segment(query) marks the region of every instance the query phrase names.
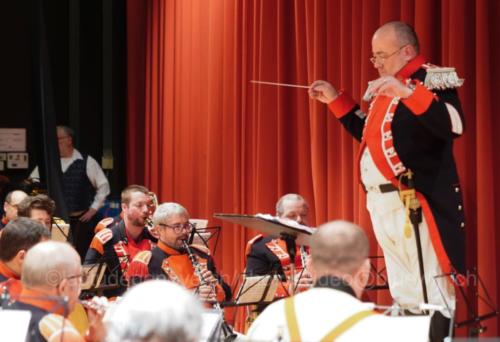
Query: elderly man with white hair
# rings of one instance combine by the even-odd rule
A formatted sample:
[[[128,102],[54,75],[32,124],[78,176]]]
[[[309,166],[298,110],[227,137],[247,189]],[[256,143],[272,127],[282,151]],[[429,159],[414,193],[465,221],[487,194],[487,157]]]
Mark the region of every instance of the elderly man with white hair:
[[[79,254],[68,244],[54,241],[45,241],[37,244],[28,251],[24,260],[21,278],[23,287],[18,300],[10,305],[9,309],[20,310],[28,310],[32,314],[29,326],[28,341],[58,341],[63,339],[67,341],[84,341],[83,337],[77,331],[70,321],[64,318],[73,310],[81,291],[82,271]]]
[[[189,289],[195,290],[201,300],[211,303],[229,300],[231,296],[231,289],[217,273],[214,261],[208,249],[197,245],[187,245],[187,241],[194,226],[189,222],[189,213],[183,206],[177,203],[162,203],[156,210],[153,217],[153,222],[159,234],[158,245],[150,251],[142,251],[135,256],[128,269],[126,275],[129,282],[133,284],[148,279],[167,279],[178,283]]]
[[[118,303],[110,308],[106,316],[105,323],[108,332],[106,342],[120,342],[127,341],[144,342],[148,341],[155,342],[194,342],[199,340],[202,324],[202,307],[199,301],[188,291],[175,283],[163,280],[152,280],[140,284],[130,289]]]
[[[248,332],[248,338],[252,341],[363,341],[426,341],[429,318],[388,317],[378,314],[371,310],[369,305],[359,300],[368,280],[370,266],[368,258],[369,244],[366,234],[358,225],[345,221],[334,221],[322,225],[311,239],[311,268],[315,284],[313,288],[297,295],[274,303],[267,307],[255,321]],[[409,318],[422,323],[416,331],[407,330],[403,334],[397,327],[409,323]]]
[[[15,190],[10,192],[6,195],[5,200],[3,206],[4,214],[0,222],[0,229],[6,226],[8,222],[14,220],[18,215],[18,206],[21,201],[25,199],[28,195],[24,191],[20,190]]]

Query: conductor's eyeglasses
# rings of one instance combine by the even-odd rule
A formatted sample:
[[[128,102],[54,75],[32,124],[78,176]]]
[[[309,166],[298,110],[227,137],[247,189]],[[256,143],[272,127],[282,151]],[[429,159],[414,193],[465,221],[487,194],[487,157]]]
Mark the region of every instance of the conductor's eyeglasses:
[[[370,61],[374,64],[378,63],[376,62],[382,63],[386,62],[385,61],[399,52],[405,47],[407,46],[407,44],[402,46],[401,47],[392,53],[391,53],[387,55],[375,55],[370,58]]]

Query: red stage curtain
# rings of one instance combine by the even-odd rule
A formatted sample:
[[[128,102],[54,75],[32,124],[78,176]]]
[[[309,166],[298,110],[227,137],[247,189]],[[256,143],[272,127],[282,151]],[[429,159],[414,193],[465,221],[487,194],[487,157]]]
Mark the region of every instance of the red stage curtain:
[[[313,224],[341,218],[355,221],[364,227],[372,238],[373,254],[377,251],[356,170],[357,145],[323,105],[310,101],[306,90],[252,85],[250,79],[309,85],[315,79],[326,79],[349,92],[357,99],[361,97],[369,80],[376,78],[376,73],[369,61],[371,36],[379,25],[390,20],[404,20],[414,25],[421,41],[422,52],[434,64],[456,67],[460,76],[466,80],[460,92],[466,114],[466,134],[456,142],[456,158],[465,192],[469,267],[476,266],[498,308],[499,304],[498,266],[500,259],[498,230],[500,206],[496,196],[500,191],[500,182],[493,171],[500,169],[498,154],[494,146],[495,136],[500,130],[500,119],[494,108],[494,100],[500,88],[500,72],[495,63],[500,59],[500,2],[495,0],[365,0],[232,0],[128,0],[128,177],[129,183],[142,183],[156,191],[161,201],[175,201],[185,205],[193,217],[210,219],[215,212],[236,213],[274,212],[275,200],[285,192],[301,193],[311,203]],[[229,281],[244,268],[244,244],[255,233],[211,219],[213,223],[223,225],[222,242],[216,257],[217,263]],[[487,321],[487,335],[498,335],[498,319]],[[479,312],[485,312],[486,306],[479,304]]]

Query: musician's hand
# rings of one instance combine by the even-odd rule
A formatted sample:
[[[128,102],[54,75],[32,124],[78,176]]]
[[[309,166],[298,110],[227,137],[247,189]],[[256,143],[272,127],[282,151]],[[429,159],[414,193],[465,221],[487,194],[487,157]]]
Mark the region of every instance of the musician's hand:
[[[93,208],[89,208],[80,218],[79,220],[83,222],[87,222],[91,220],[93,216],[97,213],[97,210]]]
[[[324,103],[329,103],[337,98],[338,94],[337,90],[329,83],[325,81],[321,80],[317,80],[310,85],[309,90],[309,94],[310,98],[318,100]]]
[[[217,301],[215,287],[208,285],[200,285],[198,288],[198,295],[201,300],[209,302],[215,302]]]
[[[209,283],[215,284],[218,282],[217,280],[211,271],[206,268],[206,264],[200,264],[201,266],[201,273],[203,277],[204,280]]]
[[[94,297],[85,307],[87,312],[88,320],[89,325],[86,334],[86,341],[99,342],[105,340],[106,336],[106,329],[104,324],[103,319],[107,305],[103,304],[104,300],[107,304],[107,298],[103,297]]]
[[[390,97],[408,98],[412,94],[412,90],[406,86],[399,80],[392,76],[383,76],[378,79],[371,82],[369,88],[370,92],[375,95],[384,95]]]

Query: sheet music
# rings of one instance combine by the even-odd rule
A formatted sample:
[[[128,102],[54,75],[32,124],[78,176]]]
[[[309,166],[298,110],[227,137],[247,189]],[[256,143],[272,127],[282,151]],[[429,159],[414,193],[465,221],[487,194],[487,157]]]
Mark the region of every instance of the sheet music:
[[[56,241],[67,242],[69,233],[70,225],[66,223],[62,224],[54,224],[56,223],[52,224],[51,233],[51,239]]]
[[[280,283],[278,277],[271,275],[267,275],[265,276],[259,276],[245,277],[242,285],[237,296],[237,304],[253,303],[262,302],[270,302],[274,300],[274,297],[279,284]]]
[[[31,312],[23,310],[0,310],[0,330],[2,335],[2,340],[7,341],[26,341],[26,337],[28,332],[28,328],[31,316]]]
[[[316,230],[316,228],[311,227],[303,225],[293,220],[285,218],[279,218],[279,217],[268,214],[256,213],[255,217],[261,218],[267,221],[269,221],[287,226],[301,230],[306,233],[313,234]]]
[[[87,274],[87,278],[85,282],[82,282],[81,286],[82,290],[90,290],[101,285],[102,281],[106,268],[106,264],[98,265],[100,264],[87,264],[82,266],[82,272]]]

